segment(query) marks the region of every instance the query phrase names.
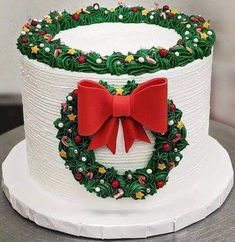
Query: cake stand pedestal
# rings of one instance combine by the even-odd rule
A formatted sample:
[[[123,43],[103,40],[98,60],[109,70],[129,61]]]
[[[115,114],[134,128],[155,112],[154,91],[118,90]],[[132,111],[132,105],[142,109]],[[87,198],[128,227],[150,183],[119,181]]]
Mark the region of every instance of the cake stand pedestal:
[[[185,181],[185,185],[172,193],[167,192],[151,197],[156,200],[155,206],[149,207],[145,207],[140,211],[122,209],[106,211],[102,208],[97,208],[93,210],[86,206],[86,202],[81,198],[77,203],[53,196],[44,190],[30,177],[28,169],[26,154],[26,147],[25,140],[16,145],[5,160],[2,167],[3,175],[2,185],[5,193],[13,208],[23,216],[30,219],[40,226],[74,235],[88,237],[107,239],[122,238],[142,238],[176,231],[196,222],[203,219],[222,205],[229,193],[233,185],[233,170],[231,165],[231,161],[225,149],[214,139],[210,137],[208,149],[209,158],[196,180],[194,176],[189,176]],[[160,203],[162,200],[167,202]]]

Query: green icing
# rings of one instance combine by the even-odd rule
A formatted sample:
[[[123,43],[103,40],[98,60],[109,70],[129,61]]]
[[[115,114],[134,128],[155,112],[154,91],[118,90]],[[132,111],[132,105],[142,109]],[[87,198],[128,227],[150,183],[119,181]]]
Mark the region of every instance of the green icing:
[[[109,197],[116,197],[120,192],[124,192],[118,197],[130,197],[134,199],[144,199],[146,196],[155,194],[157,190],[167,183],[168,179],[168,175],[171,169],[178,165],[183,157],[181,152],[188,144],[186,140],[187,132],[184,126],[179,127],[178,125],[182,117],[182,112],[174,106],[173,101],[168,100],[168,120],[174,123],[169,124],[166,134],[152,133],[155,139],[154,150],[146,167],[141,168],[134,171],[128,170],[121,175],[113,168],[108,168],[96,161],[95,155],[95,151],[88,151],[88,147],[90,142],[90,137],[82,137],[78,135],[77,128],[77,118],[73,121],[69,120],[68,115],[72,114],[77,115],[77,97],[72,93],[67,94],[66,102],[62,105],[61,112],[61,116],[53,123],[58,130],[57,137],[60,140],[59,145],[60,156],[64,159],[66,165],[71,171],[75,178],[80,184],[84,185],[87,191],[91,192],[95,192],[97,196],[104,198]],[[123,95],[128,95],[139,85],[133,80],[128,82],[123,88]],[[117,93],[115,87],[110,86],[107,82],[99,81],[113,96]],[[162,148],[164,144],[170,144],[170,150],[167,151]],[[114,181],[118,182],[117,188],[112,185]],[[101,167],[104,172],[98,171]],[[68,100],[68,96],[73,97]],[[137,197],[139,193],[142,197]],[[77,135],[80,139],[76,140]],[[177,135],[181,137],[176,139]],[[63,125],[59,126],[61,122]]]
[[[137,11],[133,11],[131,8],[120,6],[112,10],[101,7],[95,10],[94,6],[89,6],[83,11],[77,13],[77,18],[65,11],[61,13],[54,11],[49,14],[49,22],[44,18],[41,22],[38,21],[36,26],[31,23],[27,23],[28,31],[21,34],[17,41],[18,48],[22,54],[27,56],[31,59],[35,59],[50,66],[72,71],[83,72],[92,72],[101,74],[106,73],[110,73],[113,75],[119,75],[128,74],[137,76],[146,73],[153,73],[161,70],[165,70],[179,66],[184,66],[197,59],[201,59],[210,55],[216,38],[214,31],[209,28],[209,26],[205,26],[206,22],[203,18],[194,15],[190,16],[182,13],[171,13],[171,11],[165,12],[161,9],[156,10],[152,10],[143,14],[144,7],[137,7]],[[139,23],[153,24],[161,26],[165,28],[174,29],[181,37],[182,44],[176,43],[176,45],[169,49],[167,55],[162,58],[159,54],[160,47],[153,47],[149,49],[141,49],[134,53],[128,53],[133,56],[133,60],[129,62],[125,60],[127,56],[120,53],[114,53],[108,56],[100,56],[100,54],[95,52],[85,53],[81,50],[78,50],[72,55],[68,53],[70,48],[62,43],[58,40],[51,40],[47,38],[48,33],[52,38],[62,30],[66,30],[83,25],[87,25],[106,22]],[[78,56],[85,56],[86,61],[83,63],[78,62]],[[39,50],[37,53],[32,53],[31,47],[38,46]],[[139,57],[144,57],[144,62],[139,62]],[[53,54],[59,49],[61,53],[58,55]],[[152,58],[155,62],[148,61],[146,57]],[[22,38],[26,38],[28,41],[22,41]],[[44,51],[48,46],[49,52]],[[204,38],[200,34],[207,34]],[[97,63],[97,59],[103,60]]]

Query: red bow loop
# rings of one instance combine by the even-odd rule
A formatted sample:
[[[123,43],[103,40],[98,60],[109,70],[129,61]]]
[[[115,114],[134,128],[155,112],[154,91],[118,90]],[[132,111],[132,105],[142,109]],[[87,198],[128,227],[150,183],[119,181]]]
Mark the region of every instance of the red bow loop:
[[[139,85],[132,93],[131,105],[132,105],[131,111],[132,117],[147,128],[153,131],[162,133],[166,132],[167,128],[167,78],[156,78]]]
[[[125,147],[127,153],[136,139],[146,142],[151,142],[145,132],[144,127],[156,132],[166,132],[167,128],[167,79],[163,78],[156,78],[139,85],[130,95],[124,96],[111,95],[102,85],[93,81],[85,80],[78,83],[78,131],[81,136],[91,136],[91,142],[88,148],[90,151],[106,145],[114,154],[116,150],[116,142],[119,123],[119,119],[121,119],[123,128]]]
[[[88,80],[83,80],[78,83],[78,106],[77,104],[78,110],[78,131],[80,135],[85,136],[90,136],[96,133],[101,127],[109,117],[112,112],[112,95],[100,84],[96,82]]]

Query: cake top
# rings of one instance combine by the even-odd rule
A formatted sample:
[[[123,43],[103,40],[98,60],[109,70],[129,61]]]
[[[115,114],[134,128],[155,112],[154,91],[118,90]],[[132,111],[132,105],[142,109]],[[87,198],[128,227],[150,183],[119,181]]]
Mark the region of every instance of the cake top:
[[[140,75],[146,73],[151,73],[176,67],[185,65],[192,62],[196,59],[201,59],[211,54],[212,48],[215,41],[215,35],[214,31],[210,29],[210,22],[205,20],[203,17],[194,15],[189,16],[174,9],[171,9],[166,5],[161,8],[156,7],[152,10],[148,10],[142,6],[130,7],[120,5],[116,8],[109,9],[101,7],[97,3],[84,9],[80,9],[71,14],[65,11],[61,13],[56,11],[52,12],[41,20],[34,19],[25,24],[17,41],[17,46],[21,53],[31,59],[35,59],[52,67],[79,72],[109,73],[113,75],[121,75],[125,74],[134,75]]]

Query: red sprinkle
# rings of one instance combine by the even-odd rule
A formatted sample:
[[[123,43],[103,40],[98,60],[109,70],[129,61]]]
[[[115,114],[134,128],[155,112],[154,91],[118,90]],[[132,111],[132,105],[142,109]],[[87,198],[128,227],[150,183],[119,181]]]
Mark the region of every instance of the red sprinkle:
[[[163,11],[165,11],[169,10],[169,6],[168,5],[164,5],[163,7]]]
[[[168,53],[166,49],[161,49],[160,51],[159,49],[159,54],[161,57],[165,57],[167,54]]]
[[[26,38],[25,36],[21,38],[21,42],[23,43],[27,43],[28,41],[27,36]]]
[[[119,182],[117,180],[113,180],[111,184],[114,189],[115,187],[115,189],[119,187]]]
[[[81,64],[86,62],[86,57],[84,56],[79,56],[77,59],[78,63],[80,63]]]
[[[173,102],[170,106],[170,109],[173,113],[176,109],[176,106]]]
[[[76,21],[80,20],[79,19],[79,15],[77,13],[73,13],[75,14],[72,14],[72,18]]]
[[[164,182],[165,181],[160,180],[156,182],[156,186],[158,189],[163,187],[165,185]]]
[[[167,152],[171,150],[171,146],[167,143],[164,143],[162,146],[163,150]]]
[[[32,26],[37,26],[38,22],[36,20],[32,20],[31,23]]]
[[[138,7],[133,7],[130,9],[134,12],[138,12]]]
[[[81,172],[77,172],[75,176],[76,179],[80,181],[83,177],[82,173]]]
[[[74,138],[74,140],[77,144],[78,143],[81,141],[81,136],[80,135],[76,135]]]

